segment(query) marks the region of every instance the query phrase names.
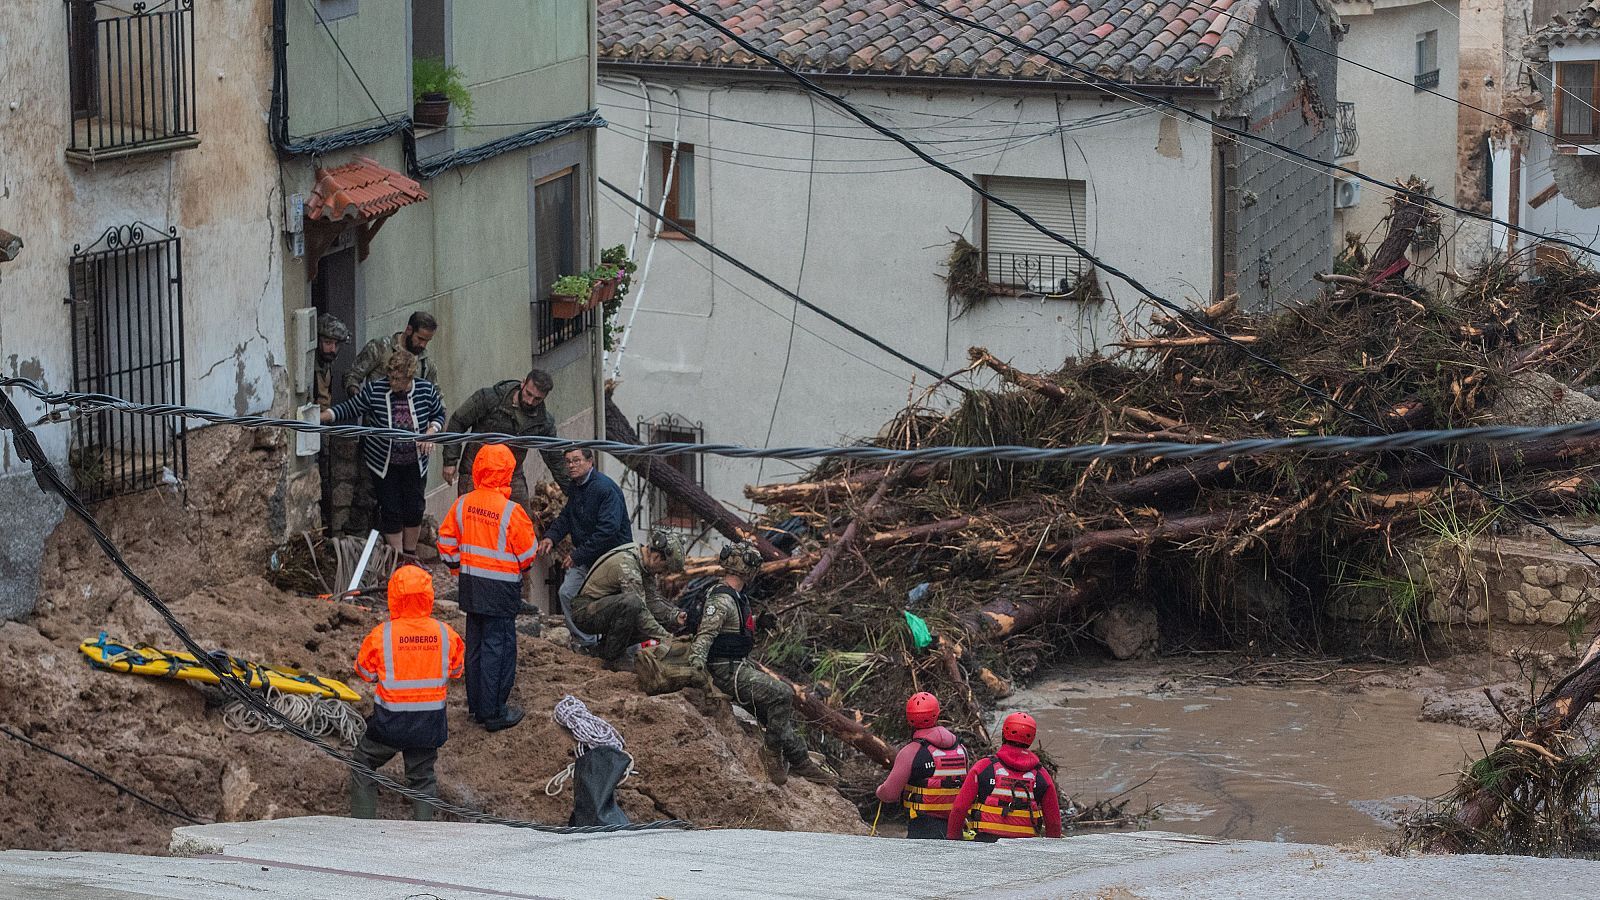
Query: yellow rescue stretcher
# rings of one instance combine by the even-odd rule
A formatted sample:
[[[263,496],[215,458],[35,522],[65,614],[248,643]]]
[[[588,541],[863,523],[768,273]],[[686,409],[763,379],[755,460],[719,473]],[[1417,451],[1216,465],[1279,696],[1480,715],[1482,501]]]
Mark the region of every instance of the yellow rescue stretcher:
[[[79,649],[95,667],[112,671],[213,684],[219,684],[220,678],[188,652],[163,650],[145,646],[129,647],[108,639],[103,631],[97,639],[84,641]],[[261,665],[214,651],[210,657],[225,670],[230,668],[233,674],[252,688],[263,689],[269,686],[282,693],[314,695],[353,703],[360,699],[359,695],[341,681],[319,676],[293,668]]]

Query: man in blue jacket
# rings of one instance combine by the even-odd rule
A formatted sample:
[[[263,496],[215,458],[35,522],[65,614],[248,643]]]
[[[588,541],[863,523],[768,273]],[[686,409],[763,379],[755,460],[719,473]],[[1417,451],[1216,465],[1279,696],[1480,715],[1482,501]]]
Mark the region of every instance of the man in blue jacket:
[[[594,451],[585,448],[566,451],[563,462],[571,482],[565,487],[567,500],[563,510],[549,528],[539,546],[540,556],[547,554],[565,538],[571,537],[572,549],[564,558],[565,576],[557,595],[564,611],[568,610],[595,561],[610,550],[631,542],[633,537],[623,492],[617,483],[596,469]]]

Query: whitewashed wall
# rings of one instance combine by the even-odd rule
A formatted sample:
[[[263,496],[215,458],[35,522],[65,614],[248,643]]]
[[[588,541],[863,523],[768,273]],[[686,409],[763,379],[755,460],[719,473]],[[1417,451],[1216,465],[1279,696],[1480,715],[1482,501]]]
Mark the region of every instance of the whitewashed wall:
[[[657,140],[679,139],[697,148],[697,233],[820,306],[942,373],[966,366],[968,346],[981,345],[1026,369],[1045,369],[1119,338],[1118,318],[1145,315],[1133,290],[1102,275],[1107,303],[1001,298],[954,320],[941,276],[954,231],[977,241],[979,207],[971,190],[917,160],[843,115],[786,88],[680,82],[676,96],[659,83],[652,87],[651,134]],[[811,313],[800,309],[791,338],[791,302],[689,242],[659,240],[622,365],[618,403],[635,418],[669,412],[704,424],[706,439],[751,444],[830,444],[871,435],[930,378]],[[1088,183],[1088,248],[1175,300],[1205,300],[1213,282],[1213,155],[1210,132],[1152,112],[1058,136],[1043,134],[1058,123],[1058,101],[1051,94],[1013,95],[874,89],[849,90],[850,99],[920,142],[966,174],[1081,179]],[[631,192],[638,184],[647,117],[638,82],[602,72],[600,104],[611,126],[599,138],[600,175]],[[707,458],[705,485],[722,500],[740,504],[745,483],[792,478],[798,467]],[[628,241],[635,217],[626,203],[603,189],[598,205],[602,246]],[[1112,101],[1061,99],[1059,119],[1067,122],[1129,108]],[[636,255],[643,260],[649,246],[649,230],[641,230]]]

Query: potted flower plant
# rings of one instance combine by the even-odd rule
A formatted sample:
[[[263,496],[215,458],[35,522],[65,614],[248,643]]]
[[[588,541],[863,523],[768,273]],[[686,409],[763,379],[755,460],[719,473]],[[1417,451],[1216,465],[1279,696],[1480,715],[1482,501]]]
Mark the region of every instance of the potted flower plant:
[[[444,127],[447,123],[451,104],[460,110],[462,125],[470,124],[473,118],[473,100],[462,81],[462,76],[458,67],[446,64],[441,58],[414,58],[412,70],[414,103],[413,120],[416,125],[428,127]]]
[[[599,305],[607,303],[616,295],[619,278],[619,270],[617,266],[603,262],[588,273],[592,283],[589,305]]]
[[[552,317],[562,319],[569,319],[577,317],[587,305],[591,294],[592,286],[590,279],[585,274],[561,276],[550,289],[550,298]]]
[[[623,327],[617,323],[617,315],[631,287],[631,276],[638,269],[637,264],[628,258],[626,246],[620,244],[602,251],[602,264],[616,270],[614,295],[604,303],[604,349],[608,352],[615,350]]]

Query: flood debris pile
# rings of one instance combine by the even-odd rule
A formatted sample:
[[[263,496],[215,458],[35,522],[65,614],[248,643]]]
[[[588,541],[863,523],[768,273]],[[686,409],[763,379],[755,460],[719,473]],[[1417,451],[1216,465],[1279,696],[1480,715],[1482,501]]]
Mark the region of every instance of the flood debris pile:
[[[1252,642],[1322,650],[1411,646],[1422,637],[1429,585],[1394,575],[1409,542],[1523,526],[1527,517],[1588,510],[1600,475],[1600,440],[1544,441],[1505,445],[1459,445],[1422,453],[1283,455],[1194,462],[1140,459],[1073,464],[985,461],[818,465],[801,483],[749,486],[747,498],[763,505],[766,533],[799,537],[791,554],[767,562],[768,662],[890,738],[904,736],[897,705],[913,690],[934,690],[967,734],[987,744],[982,712],[1051,657],[1098,643],[1128,657],[1204,633],[1236,647]],[[1566,260],[1544,258],[1529,279],[1526,259],[1499,262],[1455,281],[1451,290],[1428,289],[1404,279],[1404,249],[1386,240],[1360,275],[1329,276],[1325,296],[1293,307],[1250,313],[1228,299],[1192,313],[1238,342],[1232,345],[1181,317],[1159,315],[1128,333],[1112,355],[1068,360],[1054,372],[1027,372],[975,346],[966,389],[954,403],[933,395],[902,410],[873,441],[883,447],[1023,444],[1044,447],[1135,441],[1200,442],[1313,434],[1373,434],[1402,430],[1557,420],[1600,364],[1589,349],[1600,334],[1600,275]],[[1363,596],[1374,611],[1351,624],[1330,614]],[[927,623],[933,639],[921,647],[907,613]],[[715,570],[709,559],[691,561],[690,578]]]

